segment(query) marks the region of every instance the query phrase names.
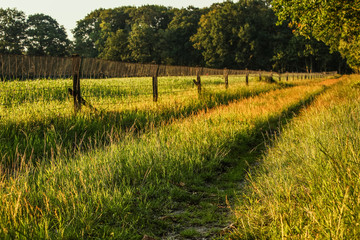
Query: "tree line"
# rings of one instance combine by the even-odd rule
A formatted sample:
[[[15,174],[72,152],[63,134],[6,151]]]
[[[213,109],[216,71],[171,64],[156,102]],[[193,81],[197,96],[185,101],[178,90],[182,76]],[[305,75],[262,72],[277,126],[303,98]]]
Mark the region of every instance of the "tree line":
[[[241,0],[237,2],[228,1],[221,3],[217,3],[205,8],[190,7],[181,9],[154,5],[147,5],[139,7],[127,6],[109,9],[96,9],[77,22],[76,27],[72,30],[74,38],[71,42],[66,35],[64,27],[59,25],[56,20],[49,16],[42,14],[36,14],[26,17],[24,13],[16,9],[0,9],[0,53],[10,53],[34,55],[66,56],[73,53],[86,57],[129,62],[152,63],[174,65],[197,66],[240,69],[286,71],[306,72],[329,71],[336,70],[342,72],[349,70],[346,63],[346,55],[340,54],[336,48],[326,46],[322,39],[303,34],[293,26],[295,21],[283,15],[276,16],[274,10],[278,9],[282,1],[276,1],[275,7],[267,1],[261,0]]]
[[[67,36],[64,27],[59,25],[57,21],[48,15],[40,14],[36,14],[26,17],[24,12],[13,9],[4,9],[0,8],[0,53],[20,54],[37,55],[64,56],[69,55],[71,51],[71,43]]]

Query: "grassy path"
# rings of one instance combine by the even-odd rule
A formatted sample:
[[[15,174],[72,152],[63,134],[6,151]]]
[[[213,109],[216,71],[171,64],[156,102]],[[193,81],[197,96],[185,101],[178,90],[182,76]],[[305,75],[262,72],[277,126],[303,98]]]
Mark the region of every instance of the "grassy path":
[[[237,197],[243,194],[244,182],[248,164],[254,164],[261,157],[265,150],[266,141],[270,141],[271,137],[263,135],[266,134],[274,134],[280,127],[284,127],[289,121],[305,107],[313,101],[319,92],[316,93],[303,100],[299,103],[293,105],[278,115],[268,119],[267,125],[259,128],[255,128],[249,136],[239,136],[235,141],[230,144],[234,147],[230,148],[215,178],[208,179],[205,185],[188,186],[183,183],[182,189],[188,193],[188,197],[177,203],[169,213],[161,218],[173,222],[172,230],[162,237],[162,239],[221,239],[229,237],[229,233],[235,229],[233,212]],[[340,81],[337,79],[332,79],[312,84],[315,86],[318,85],[330,86]],[[236,238],[236,235],[231,236]]]
[[[205,111],[155,127],[140,135],[134,134],[124,135],[121,141],[104,148],[91,151],[73,158],[59,158],[36,165],[25,164],[14,178],[0,178],[0,238],[72,238],[139,239],[146,235],[152,237],[162,238],[212,237],[221,234],[223,227],[229,224],[228,212],[226,200],[232,201],[234,194],[245,173],[248,163],[257,155],[263,141],[263,134],[271,128],[275,128],[291,114],[324,90],[323,83],[276,90]],[[249,154],[254,148],[258,149]]]

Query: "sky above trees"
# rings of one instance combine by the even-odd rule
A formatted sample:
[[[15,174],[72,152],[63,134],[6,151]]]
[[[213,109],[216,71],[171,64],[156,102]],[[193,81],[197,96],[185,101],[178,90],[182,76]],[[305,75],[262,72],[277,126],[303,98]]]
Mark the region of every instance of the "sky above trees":
[[[200,8],[209,6],[214,3],[223,2],[223,0],[195,0],[197,1],[189,0],[174,1],[160,0],[109,0],[64,0],[60,1],[46,0],[6,0],[1,2],[0,8],[16,8],[22,11],[27,15],[41,13],[52,16],[52,18],[56,19],[59,24],[64,26],[69,38],[72,39],[71,29],[75,28],[78,20],[82,19],[90,12],[96,9],[103,8],[111,8],[123,6],[140,6],[150,4],[161,5],[178,8],[187,7],[191,5]]]

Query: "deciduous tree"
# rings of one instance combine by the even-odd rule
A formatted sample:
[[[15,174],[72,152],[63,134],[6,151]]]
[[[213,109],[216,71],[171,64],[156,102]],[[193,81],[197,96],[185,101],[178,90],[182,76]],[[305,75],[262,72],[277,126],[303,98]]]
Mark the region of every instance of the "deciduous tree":
[[[228,1],[221,4],[216,4],[212,6],[210,12],[201,17],[197,33],[191,38],[194,44],[195,48],[201,50],[205,61],[208,66],[213,67],[251,68],[256,69],[260,68],[264,69],[268,68],[272,54],[272,50],[270,46],[271,33],[273,29],[274,16],[264,1],[253,0],[241,1],[235,3]]]
[[[104,59],[118,61],[131,61],[131,53],[129,49],[128,42],[128,40],[129,34],[122,29],[118,29],[115,33],[110,33],[110,36],[107,38],[103,52],[99,55],[99,57]]]
[[[25,31],[27,27],[26,21],[26,17],[24,12],[9,8],[5,9],[0,8],[0,53],[8,53],[21,54],[24,50]]]
[[[294,0],[273,0],[272,2],[273,8],[279,18],[280,22],[290,20],[290,26],[292,27],[301,34],[307,37],[312,37],[327,44],[331,49],[333,51],[339,51],[343,57],[347,58],[349,65],[355,69],[360,70],[360,0],[343,1],[337,0],[306,0],[302,1]]]
[[[35,14],[29,16],[27,20],[27,27],[26,34],[27,38],[25,42],[25,45],[27,49],[27,53],[30,55],[37,55],[44,56],[42,55],[57,56],[65,56],[69,54],[69,49],[70,41],[68,40],[66,32],[64,27],[59,25],[57,21],[51,17],[47,15],[41,14]]]
[[[131,56],[134,61],[139,62],[145,63],[154,61],[159,63],[160,59],[158,39],[158,32],[153,28],[146,23],[140,22],[132,25],[132,30],[129,37],[129,49],[131,52]]]
[[[178,9],[174,11],[174,16],[165,31],[164,37],[162,46],[164,46],[162,53],[163,58],[165,63],[169,64],[193,66],[201,64],[203,59],[200,50],[194,48],[192,43],[190,39],[197,31],[199,21],[202,15],[208,11],[206,8],[200,9],[192,7],[187,7],[189,8]]]
[[[78,21],[76,27],[72,30],[74,37],[74,52],[82,56],[87,57],[91,57],[93,58],[98,57],[99,53],[100,53],[99,48],[101,48],[100,37],[101,39],[101,26],[100,28],[101,21],[100,14],[103,9],[98,9],[88,14],[85,18]]]

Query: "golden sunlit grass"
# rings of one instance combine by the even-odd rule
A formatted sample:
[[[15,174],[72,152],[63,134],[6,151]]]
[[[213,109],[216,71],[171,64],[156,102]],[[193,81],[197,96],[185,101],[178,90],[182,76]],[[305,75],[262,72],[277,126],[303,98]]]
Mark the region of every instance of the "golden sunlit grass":
[[[97,79],[82,79],[81,86],[82,97],[90,104],[100,111],[117,111],[138,110],[161,108],[170,104],[182,105],[191,104],[198,98],[197,90],[192,81],[193,77],[161,77],[159,80],[159,102],[155,105],[152,100],[152,86],[151,78]],[[47,115],[51,117],[55,114],[66,116],[73,114],[73,102],[72,98],[68,93],[68,88],[72,88],[72,81],[69,79],[64,79],[50,80],[45,79],[41,80],[1,82],[0,99],[0,121],[15,121],[19,122],[34,118],[42,118]],[[264,86],[271,87],[268,84],[250,81],[250,86],[245,89],[244,77],[238,76],[234,76],[229,79],[230,88],[226,92],[228,95],[237,94],[242,91],[256,91],[259,87]],[[203,90],[204,94],[225,93],[225,87],[221,76],[207,76],[202,78]],[[87,107],[83,107],[83,111],[88,112],[92,112]]]
[[[39,147],[54,140],[54,146],[48,159],[34,162],[23,162],[24,155],[19,154],[20,166],[17,171],[0,177],[0,237],[9,239],[18,238],[38,239],[43,238],[62,238],[141,239],[144,234],[156,236],[160,236],[171,227],[167,221],[159,216],[184,196],[178,186],[204,185],[208,179],[216,178],[219,169],[234,145],[247,151],[250,143],[285,115],[301,106],[325,89],[322,85],[302,86],[280,89],[266,83],[250,91],[242,90],[231,97],[232,91],[207,94],[193,102],[197,107],[192,110],[171,111],[165,107],[156,111],[152,116],[150,110],[127,120],[132,124],[126,131],[116,131],[114,127],[105,128],[104,124],[114,124],[115,120],[107,121],[101,120],[112,115],[107,115],[96,118],[92,115],[76,116],[69,124],[64,120],[52,119],[43,139],[39,138]],[[99,132],[92,135],[78,134],[81,143],[90,138],[88,151],[71,157],[63,152],[70,151],[64,144],[71,130],[87,132],[91,130],[88,125],[93,125]],[[107,143],[101,142],[101,133],[106,134]],[[141,135],[133,126],[140,123]],[[94,148],[98,145],[92,141],[100,141],[102,148]],[[31,142],[32,135],[28,134],[27,143]],[[57,158],[50,156],[58,151]],[[188,116],[176,118],[176,114]],[[150,118],[158,118],[158,124]],[[241,164],[246,168],[246,162],[236,163]],[[115,123],[125,124],[124,120]],[[145,124],[150,119],[150,124]],[[69,131],[64,130],[70,127]]]
[[[360,233],[359,228],[360,215],[359,186],[360,120],[359,75],[342,77],[342,82],[319,97],[313,104],[282,130],[280,135],[269,148],[260,165],[249,174],[245,192],[239,198],[234,211],[236,218],[236,227],[231,238],[248,239],[277,239],[284,238],[307,239],[311,238],[324,239],[357,239]]]
[[[12,170],[17,168],[21,161],[30,162],[36,162],[47,161],[54,157],[65,156],[70,157],[79,152],[99,147],[103,147],[114,141],[119,141],[127,131],[143,132],[147,127],[160,124],[164,124],[175,119],[186,117],[204,109],[208,109],[240,99],[283,87],[279,85],[252,81],[249,86],[245,86],[242,78],[238,77],[231,78],[232,84],[227,90],[221,83],[222,77],[203,77],[203,92],[200,97],[190,78],[159,78],[159,99],[157,103],[152,102],[151,90],[148,89],[152,79],[146,78],[113,79],[97,80],[82,80],[82,95],[96,110],[83,106],[80,113],[74,115],[73,101],[66,90],[71,87],[71,80],[47,80],[2,82],[2,89],[0,109],[0,148],[2,165],[7,165],[6,169]]]

